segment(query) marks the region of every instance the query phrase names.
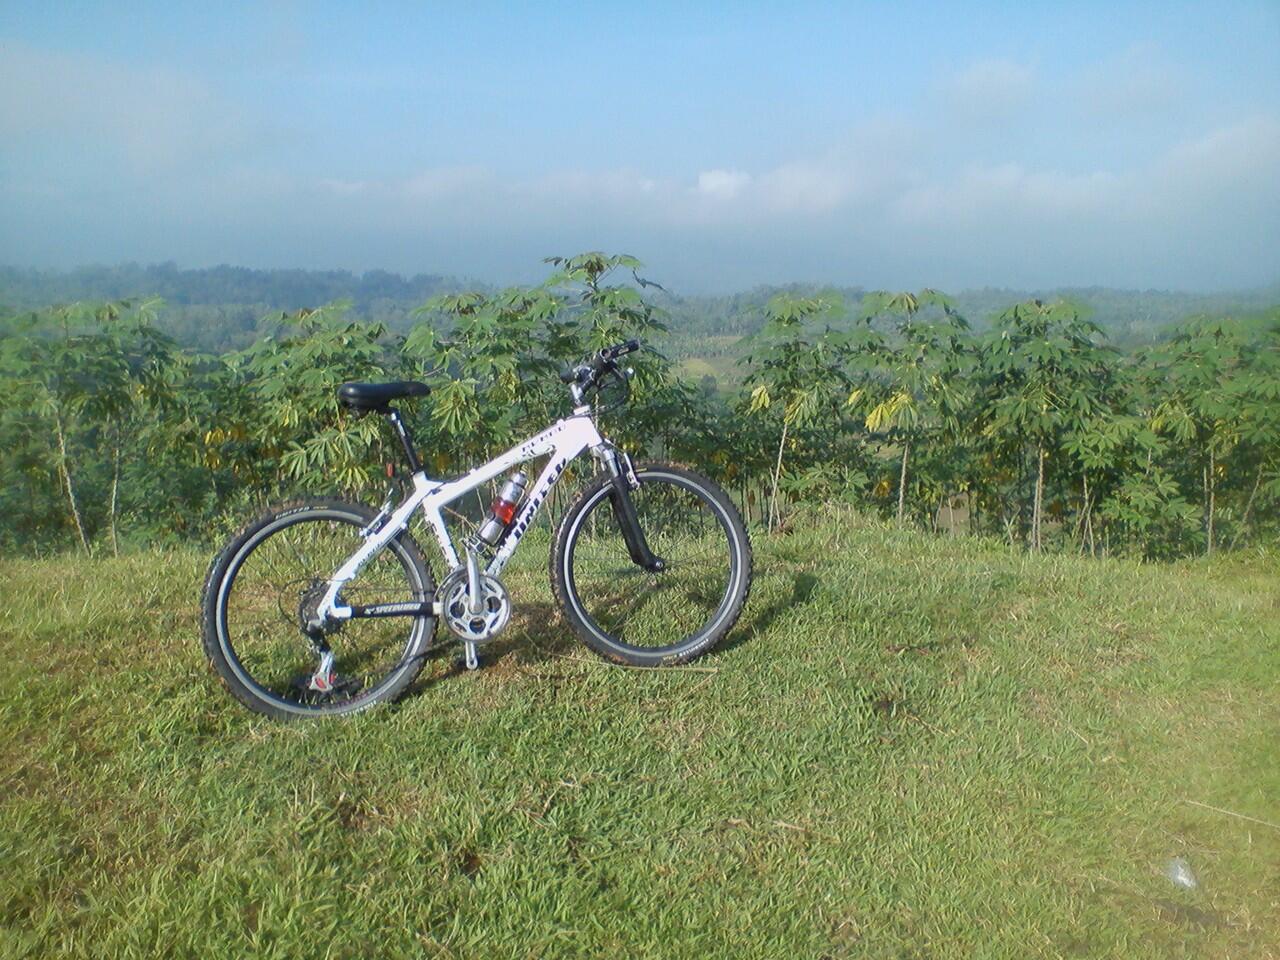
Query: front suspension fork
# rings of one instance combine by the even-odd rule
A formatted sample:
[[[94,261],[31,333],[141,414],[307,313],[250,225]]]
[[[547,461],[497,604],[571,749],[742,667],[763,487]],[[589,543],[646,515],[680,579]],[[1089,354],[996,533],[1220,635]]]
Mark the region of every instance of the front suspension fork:
[[[635,564],[653,572],[661,572],[665,567],[665,560],[652,552],[639,521],[631,496],[632,489],[639,486],[628,457],[624,453],[615,452],[608,462],[611,482],[610,497],[616,518],[631,559]]]

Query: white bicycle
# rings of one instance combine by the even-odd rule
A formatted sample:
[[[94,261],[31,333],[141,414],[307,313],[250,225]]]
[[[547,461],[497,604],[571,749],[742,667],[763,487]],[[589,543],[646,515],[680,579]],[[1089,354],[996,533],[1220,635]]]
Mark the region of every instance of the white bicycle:
[[[633,340],[604,350],[561,375],[575,403],[571,415],[459,479],[428,478],[407,428],[392,401],[429,394],[428,385],[412,381],[342,384],[337,391],[341,402],[354,412],[385,415],[404,447],[413,489],[397,504],[391,494],[380,510],[336,499],[299,501],[274,507],[247,524],[216,557],[206,579],[202,604],[204,650],[233,695],[252,710],[280,719],[354,712],[398,697],[421,671],[439,620],[464,644],[467,666],[478,666],[477,647],[494,639],[510,622],[512,603],[499,576],[568,463],[588,450],[601,468],[562,517],[549,558],[552,585],[566,622],[589,647],[615,661],[646,668],[683,663],[711,649],[734,626],[748,595],[752,572],[751,545],[740,515],[722,489],[708,479],[683,467],[658,463],[636,463],[598,432],[588,397],[606,382],[628,378],[616,361],[639,346]],[[441,509],[520,465],[543,456],[548,459],[530,488],[523,470],[509,475],[482,525],[463,539],[460,558]],[[449,571],[438,587],[407,526],[419,508]]]

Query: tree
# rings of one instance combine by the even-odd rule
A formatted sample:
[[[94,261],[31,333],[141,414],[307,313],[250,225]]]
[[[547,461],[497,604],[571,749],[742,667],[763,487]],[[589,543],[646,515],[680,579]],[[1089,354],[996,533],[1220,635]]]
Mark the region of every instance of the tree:
[[[1201,318],[1184,325],[1165,343],[1153,352],[1152,377],[1158,397],[1151,423],[1154,429],[1194,448],[1200,468],[1205,554],[1211,554],[1217,542],[1216,529],[1219,485],[1252,474],[1253,486],[1241,518],[1241,529],[1246,524],[1258,491],[1263,490],[1263,477],[1275,475],[1280,409],[1280,325],[1274,315],[1256,326],[1236,320]],[[1269,482],[1264,496],[1273,489]]]
[[[78,304],[26,315],[11,322],[10,335],[4,339],[0,362],[11,387],[8,398],[20,422],[30,445],[53,444],[49,453],[66,499],[67,510],[82,550],[91,555],[94,524],[87,513],[81,469],[94,470],[103,447],[108,448],[111,479],[98,515],[105,515],[113,551],[119,548],[118,526],[122,456],[146,410],[158,407],[166,399],[166,375],[175,362],[176,349],[171,340],[153,329],[156,301],[122,302],[99,304]]]
[[[340,303],[278,316],[273,334],[227,359],[232,376],[226,387],[250,401],[238,409],[240,420],[221,417],[220,434],[209,437],[223,455],[234,451],[242,460],[234,466],[257,483],[264,494],[277,495],[290,488],[315,491],[338,489],[352,494],[371,490],[376,475],[370,465],[386,458],[387,435],[378,418],[355,416],[339,404],[335,388],[344,381],[393,377],[399,372],[397,355],[382,326],[347,318],[348,303]]]
[[[963,375],[971,349],[967,322],[957,313],[948,297],[929,288],[920,293],[871,293],[862,299],[863,335],[852,341],[851,358],[855,385],[846,402],[851,407],[865,411],[864,423],[869,433],[880,434],[900,450],[897,486],[897,521],[901,524],[905,518],[911,452],[930,440],[953,445],[959,442],[960,418],[966,399]],[[891,337],[880,334],[872,326],[877,317],[889,317],[894,325]],[[932,307],[932,314],[921,315]]]
[[[1027,540],[1032,550],[1042,549],[1046,472],[1049,461],[1059,450],[1064,436],[1104,408],[1105,384],[1109,381],[1112,353],[1101,345],[1102,331],[1082,315],[1081,308],[1064,301],[1048,304],[1035,300],[1016,305],[1003,313],[979,349],[983,379],[984,434],[1022,461],[1027,450],[1035,457],[1032,504]]]
[[[668,417],[660,416],[682,392],[671,381],[669,361],[648,343],[665,328],[655,309],[645,301],[636,287],[605,282],[617,270],[628,270],[638,279],[639,261],[623,255],[590,254],[549,260],[557,268],[542,286],[515,288],[493,294],[476,291],[433,298],[418,311],[419,322],[407,337],[402,350],[412,372],[433,385],[431,424],[437,469],[465,465],[486,457],[564,413],[567,395],[557,376],[560,368],[604,347],[635,337],[645,342],[645,349],[627,357],[635,375],[631,383],[634,399],[618,439],[642,443],[671,433]]]
[[[848,380],[843,368],[848,338],[831,328],[829,321],[839,306],[837,301],[822,298],[777,296],[767,306],[765,327],[753,340],[752,351],[745,360],[750,370],[746,381],[751,393],[745,409],[748,415],[767,416],[780,425],[770,486],[767,526],[772,531],[779,521],[778,494],[789,431],[798,426],[823,426],[830,441],[840,416],[840,399],[848,390]],[[825,321],[821,331],[816,326],[818,320]]]

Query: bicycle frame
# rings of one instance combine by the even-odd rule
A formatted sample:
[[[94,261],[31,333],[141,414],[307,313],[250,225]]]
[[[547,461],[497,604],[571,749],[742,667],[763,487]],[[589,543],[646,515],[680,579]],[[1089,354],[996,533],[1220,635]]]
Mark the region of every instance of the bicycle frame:
[[[378,611],[354,611],[350,605],[337,603],[342,586],[356,576],[361,568],[407,527],[415,510],[421,510],[451,571],[462,565],[442,515],[442,508],[458,500],[517,465],[547,454],[551,455],[522,504],[497,552],[484,570],[488,575],[497,576],[514,552],[548,494],[570,462],[589,449],[599,459],[607,461],[614,448],[599,432],[587,407],[577,407],[571,415],[460,478],[449,481],[431,479],[422,468],[412,474],[414,489],[390,515],[376,520],[364,531],[365,543],[335,573],[317,611],[320,617],[342,620],[358,616],[404,615],[414,603],[387,603]]]

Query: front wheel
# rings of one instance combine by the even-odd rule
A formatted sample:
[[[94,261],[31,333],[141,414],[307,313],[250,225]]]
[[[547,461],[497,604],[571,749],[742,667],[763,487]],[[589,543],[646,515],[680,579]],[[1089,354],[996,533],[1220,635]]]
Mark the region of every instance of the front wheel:
[[[551,560],[551,583],[570,626],[587,645],[608,659],[635,666],[654,667],[687,662],[714,647],[734,625],[746,601],[751,582],[752,557],[749,539],[740,515],[723,490],[706,478],[685,468],[659,463],[642,463],[633,468],[639,487],[628,492],[649,550],[662,562],[656,570],[637,563],[622,531],[611,477],[598,477],[583,490],[562,521]]]

